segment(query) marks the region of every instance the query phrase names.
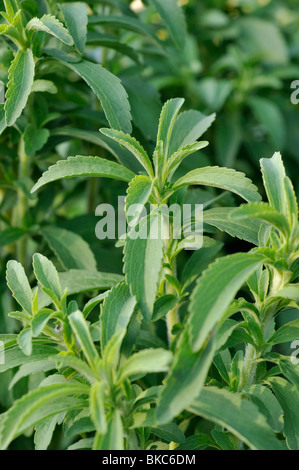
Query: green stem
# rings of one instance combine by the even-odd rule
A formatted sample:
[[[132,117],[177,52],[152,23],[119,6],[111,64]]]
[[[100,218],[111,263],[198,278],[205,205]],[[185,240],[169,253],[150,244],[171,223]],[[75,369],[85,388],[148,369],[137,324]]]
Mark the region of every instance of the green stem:
[[[168,337],[169,345],[171,344],[173,339],[174,339],[175,335],[172,334],[172,330],[175,324],[179,323],[178,306],[176,305],[173,309],[168,312],[166,319]],[[166,281],[166,293],[169,294],[174,294],[176,295],[177,293],[174,288],[170,283]],[[169,274],[176,277],[176,260],[174,259],[172,263],[172,269],[168,269],[167,272]]]
[[[16,207],[16,221],[17,227],[25,228],[24,218],[28,209],[28,201],[26,196],[21,189],[18,189],[18,203]],[[18,175],[19,179],[29,176],[30,164],[30,160],[29,156],[25,152],[23,137],[20,142],[19,149],[19,170]],[[27,237],[23,236],[17,243],[16,250],[16,254],[18,259],[21,264],[26,267],[27,255]]]

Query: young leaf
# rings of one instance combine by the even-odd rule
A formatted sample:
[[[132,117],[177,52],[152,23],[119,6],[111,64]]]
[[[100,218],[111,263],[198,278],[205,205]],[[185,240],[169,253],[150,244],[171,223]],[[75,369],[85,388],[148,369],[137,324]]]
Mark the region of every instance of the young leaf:
[[[100,129],[101,133],[110,138],[116,141],[121,145],[128,149],[132,153],[145,169],[150,177],[153,178],[153,170],[151,162],[146,152],[139,142],[133,137],[120,131],[112,129],[103,128]]]
[[[67,29],[63,25],[58,19],[53,16],[49,14],[44,14],[40,19],[36,17],[31,19],[28,23],[26,27],[30,32],[30,30],[39,31],[43,31],[55,37],[61,41],[69,46],[73,45],[73,40]]]
[[[187,185],[205,185],[219,188],[230,191],[237,194],[249,202],[261,201],[261,197],[257,191],[256,186],[252,184],[251,180],[246,177],[243,173],[231,169],[214,166],[215,167],[205,167],[194,170],[188,173],[174,183],[173,188],[175,190]]]
[[[159,145],[162,141],[162,150],[164,157],[165,161],[168,155],[170,141],[175,121],[180,109],[184,102],[184,98],[174,98],[176,99],[171,99],[166,102],[163,107],[160,116],[157,138],[157,148]]]
[[[80,311],[76,311],[69,316],[69,320],[77,340],[79,343],[87,360],[92,367],[99,357],[93,342],[86,322],[81,312]]]
[[[7,263],[7,267],[6,274],[7,284],[13,295],[13,296],[26,312],[32,314],[32,292],[26,275],[24,269],[21,264],[16,261],[12,260]]]
[[[83,156],[76,156],[74,157],[70,157],[66,160],[59,161],[54,165],[49,167],[49,168],[42,176],[32,189],[31,192],[35,191],[46,184],[61,179],[81,176],[102,177],[112,178],[125,181],[130,181],[135,176],[133,172],[117,163],[99,157]]]
[[[33,318],[31,323],[32,333],[33,337],[36,337],[40,335],[49,320],[55,313],[50,309],[41,309]]]
[[[101,323],[101,347],[103,352],[104,348],[115,333],[122,329],[127,328],[129,322],[134,310],[136,303],[136,299],[130,293],[129,288],[125,282],[123,281],[111,289],[102,306],[100,319]]]
[[[114,75],[100,65],[86,60],[84,60],[79,63],[70,63],[64,62],[65,65],[80,75],[83,79],[91,88],[101,102],[104,112],[109,123],[112,128],[130,134],[132,130],[131,121],[130,105],[128,99],[127,94],[119,78]]]
[[[159,278],[159,274],[162,267],[163,257],[163,250],[164,244],[161,236],[154,237],[150,232],[158,231],[164,218],[160,214],[152,214],[148,217],[143,218],[136,226],[134,230],[142,234],[144,232],[145,238],[131,238],[130,232],[125,246],[124,269],[126,276],[126,280],[130,288],[132,295],[135,295],[137,302],[146,321],[150,320],[153,310],[154,303],[157,291],[157,286]]]
[[[67,230],[61,228],[48,226],[42,229],[41,233],[59,260],[66,269],[84,269],[92,271],[96,271],[97,267],[95,258],[89,246],[81,236]]]
[[[29,328],[25,328],[19,333],[18,338],[18,343],[21,349],[26,356],[30,356],[32,353],[32,330]]]
[[[169,156],[176,152],[183,147],[190,145],[197,141],[211,125],[215,119],[216,115],[214,113],[208,116],[204,115],[198,111],[194,110],[189,110],[179,114],[174,123],[172,134],[170,139],[169,148]]]
[[[33,256],[33,267],[36,278],[40,283],[42,287],[46,289],[48,294],[52,298],[50,294],[54,294],[53,299],[58,305],[62,296],[62,291],[58,274],[56,269],[52,262],[42,255],[36,252]]]
[[[172,356],[171,352],[160,348],[155,349],[147,349],[134,354],[124,363],[119,372],[119,381],[121,382],[130,377],[139,374],[143,374],[155,372],[164,372],[168,371]]]
[[[5,106],[4,104],[6,122],[7,126],[12,126],[21,114],[27,102],[28,97],[30,93],[34,78],[34,71],[35,67],[33,55],[31,50],[27,49],[26,51],[20,50],[17,53],[9,69],[9,80],[7,88]]]
[[[203,274],[199,279],[193,292],[189,309],[190,314],[189,321],[189,329],[192,349],[197,352],[202,346],[209,334],[220,320],[236,294],[248,277],[263,263],[264,259],[262,255],[247,253],[237,253],[216,260]]]
[[[191,412],[203,417],[224,427],[248,445],[251,449],[262,450],[283,450],[283,446],[272,431],[265,418],[259,411],[257,407],[246,399],[242,399],[240,395],[224,389],[219,389],[215,387],[203,387],[199,396],[188,408]]]
[[[260,161],[264,184],[268,199],[270,205],[282,214],[286,214],[286,197],[284,184],[285,172],[280,153],[276,152],[271,159],[261,159]]]
[[[165,178],[166,177],[172,172],[174,172],[184,159],[193,153],[201,149],[206,147],[209,143],[206,141],[202,141],[200,142],[196,142],[192,144],[190,144],[182,148],[173,154],[171,156],[167,162],[163,170],[163,174]]]
[[[83,53],[85,47],[87,31],[88,16],[88,8],[86,4],[81,2],[73,2],[61,5],[61,9],[69,32],[74,40],[75,45],[80,52]]]

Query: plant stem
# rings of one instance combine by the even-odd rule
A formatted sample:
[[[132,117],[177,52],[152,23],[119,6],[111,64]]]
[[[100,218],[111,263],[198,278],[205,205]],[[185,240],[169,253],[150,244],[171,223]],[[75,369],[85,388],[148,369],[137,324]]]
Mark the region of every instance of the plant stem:
[[[28,209],[28,201],[26,196],[21,189],[18,189],[18,203],[16,209],[16,219],[17,227],[24,228],[24,218],[26,213]],[[21,138],[19,148],[19,170],[18,175],[19,179],[29,176],[30,163],[30,159],[28,155],[26,155],[25,151],[23,138]],[[16,254],[19,261],[26,268],[27,254],[27,237],[23,236],[17,243],[16,248]]]
[[[169,345],[170,345],[175,336],[175,335],[172,334],[172,330],[175,324],[179,323],[178,306],[176,305],[173,309],[168,312],[166,319]],[[176,295],[177,293],[174,288],[170,283],[166,281],[166,293],[169,294],[174,294]],[[166,273],[176,277],[176,261],[175,258],[172,262],[172,270],[168,269]]]

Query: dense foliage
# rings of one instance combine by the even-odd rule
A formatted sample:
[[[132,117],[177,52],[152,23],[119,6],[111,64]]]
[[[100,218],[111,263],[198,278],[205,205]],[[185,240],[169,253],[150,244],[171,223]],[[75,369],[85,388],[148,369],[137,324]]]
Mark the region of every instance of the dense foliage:
[[[190,450],[220,449],[299,450],[299,291],[298,152],[298,109],[291,98],[291,84],[299,75],[299,13],[294,10],[296,1],[251,0],[245,1],[151,0],[145,1],[101,0],[59,3],[53,0],[6,0],[1,2],[0,77],[6,92],[0,108],[0,449],[165,449]],[[99,204],[110,204],[120,220],[123,215],[129,231],[107,238],[96,236],[100,215]],[[174,229],[176,218],[174,207],[181,209],[188,205],[193,211],[181,221],[179,237]],[[203,226],[197,225],[199,203],[203,209]],[[118,202],[126,195],[125,209]],[[165,231],[170,210],[169,234]]]

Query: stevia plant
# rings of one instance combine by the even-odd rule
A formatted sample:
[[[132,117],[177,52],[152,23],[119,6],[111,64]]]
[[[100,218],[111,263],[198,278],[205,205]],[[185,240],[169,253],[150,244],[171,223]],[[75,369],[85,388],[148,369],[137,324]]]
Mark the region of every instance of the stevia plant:
[[[1,411],[0,418],[0,449],[35,445],[36,450],[51,448],[60,436],[60,448],[112,450],[117,449],[299,449],[298,411],[298,249],[299,245],[298,208],[295,193],[277,152],[272,159],[261,159],[262,174],[268,202],[263,202],[255,186],[242,172],[210,165],[204,151],[207,141],[198,141],[216,117],[193,110],[182,112],[183,98],[171,99],[164,104],[159,123],[160,99],[155,89],[140,74],[140,59],[154,81],[160,75],[159,89],[168,83],[168,64],[193,55],[183,15],[175,0],[151,0],[151,7],[139,18],[125,3],[117,0],[85,3],[23,2],[5,1],[4,23],[0,26],[3,39],[1,46],[9,74],[3,77],[7,86],[6,103],[1,107],[4,159],[1,165],[1,225],[0,244],[5,246],[4,259],[18,258],[7,263],[6,279],[13,298],[5,294],[5,314],[16,325],[10,334],[0,334]],[[127,185],[126,212],[129,231],[117,241],[115,251],[123,251],[123,275],[113,264],[112,249],[108,251],[109,272],[98,271],[103,255],[95,244],[92,248],[76,230],[90,219],[77,217],[71,220],[65,214],[84,199],[88,211],[93,212],[97,196],[109,203],[115,190]],[[223,232],[256,246],[246,252],[218,257],[225,252]],[[172,230],[176,221],[175,204],[181,209],[185,203],[194,208],[189,219],[182,219],[179,239]],[[161,41],[148,18],[157,11],[169,37]],[[181,85],[195,73],[184,66],[169,81]],[[150,226],[164,227],[170,210],[170,237],[161,229],[157,238],[150,238]],[[238,147],[228,145],[227,133],[222,157],[228,162]],[[204,205],[203,230],[197,223],[196,203]],[[197,228],[198,250],[187,253]],[[226,124],[220,116],[220,141]],[[30,192],[33,182],[53,162]],[[101,68],[96,47],[102,47]],[[146,238],[130,236],[145,230]],[[110,185],[99,187],[104,178],[109,178]],[[150,211],[146,217],[140,208],[144,206]],[[122,84],[112,72],[122,75]],[[88,176],[86,197],[82,196]],[[247,202],[237,208],[240,198]]]
[[[207,230],[212,226],[257,245],[250,251],[220,258],[199,275],[201,271],[220,250],[221,244],[205,236],[203,248],[193,254],[181,278],[175,270],[175,261],[186,240],[125,237],[121,242],[124,246],[124,280],[119,280],[111,290],[98,295],[81,308],[75,300],[67,300],[68,295],[76,292],[71,280],[62,289],[63,273],[58,275],[52,263],[40,254],[34,255],[33,266],[40,288],[32,291],[20,264],[11,260],[7,268],[8,285],[23,310],[10,314],[27,324],[20,334],[4,337],[7,359],[1,371],[21,365],[12,382],[12,386],[23,377],[41,369],[49,371],[41,386],[25,395],[1,416],[1,445],[5,449],[13,439],[34,425],[36,448],[48,447],[55,425],[62,419],[64,432],[69,437],[78,436],[71,448],[117,449],[184,448],[214,448],[293,449],[298,447],[298,432],[293,426],[293,407],[290,401],[296,397],[298,383],[296,367],[288,357],[272,351],[273,345],[296,339],[298,320],[275,330],[276,315],[298,302],[298,287],[295,282],[298,275],[298,207],[290,180],[286,177],[279,153],[261,163],[268,203],[263,203],[254,185],[243,174],[225,168],[211,167],[198,168],[176,180],[173,171],[184,157],[204,146],[202,142],[188,142],[189,128],[182,125],[188,114],[178,115],[182,99],[167,101],[161,113],[156,146],[152,161],[136,140],[120,131],[105,128],[102,132],[130,150],[144,167],[145,173],[130,175],[124,167],[97,157],[72,157],[53,166],[43,175],[33,190],[58,179],[79,176],[124,177],[129,181],[126,210],[130,209],[130,202],[154,202],[152,218],[163,218],[163,207],[179,192],[183,200],[182,186],[209,184],[236,193],[249,202],[237,208],[217,207],[205,211],[204,218]],[[100,321],[89,323],[86,319],[102,300]],[[204,420],[215,424],[209,435],[200,431]],[[203,118],[197,139],[213,118]],[[163,334],[168,343],[163,342],[160,331],[166,319],[168,334]],[[145,222],[142,217],[130,230],[135,230]],[[243,287],[244,297],[234,297]],[[189,295],[197,276],[197,281],[189,300]]]

